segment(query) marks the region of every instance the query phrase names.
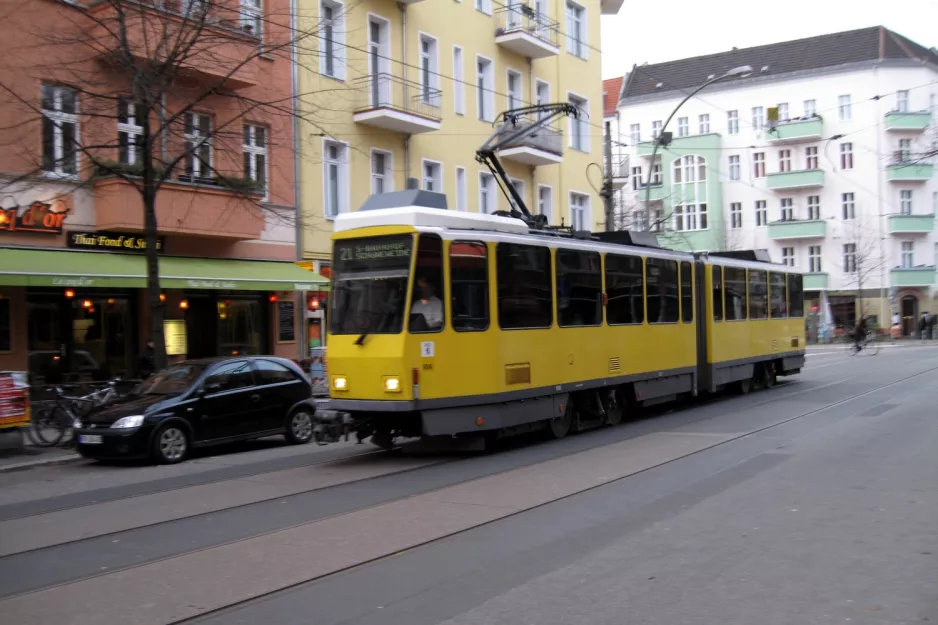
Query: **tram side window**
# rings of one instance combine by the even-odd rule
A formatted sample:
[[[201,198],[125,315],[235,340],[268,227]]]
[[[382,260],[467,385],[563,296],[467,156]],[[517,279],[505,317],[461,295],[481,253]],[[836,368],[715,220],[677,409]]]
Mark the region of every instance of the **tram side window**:
[[[550,250],[545,247],[505,243],[498,243],[496,251],[496,260],[499,326],[503,329],[525,329],[550,327],[552,323],[552,286],[551,257]]]
[[[749,319],[753,320],[766,319],[768,315],[767,289],[767,272],[760,270],[753,270],[749,269]]]
[[[786,294],[786,285],[785,274],[773,272],[770,275],[770,294],[771,316],[774,320],[787,317]]]
[[[691,264],[683,260],[680,265],[681,299],[681,318],[684,323],[691,323],[693,320],[693,293]]]
[[[452,328],[457,331],[483,331],[489,327],[488,274],[487,249],[484,243],[478,242],[454,241],[450,249],[450,270],[452,309]]]
[[[558,324],[562,327],[595,326],[602,323],[602,286],[600,253],[558,249],[556,253],[557,306]]]
[[[747,281],[746,270],[741,268],[728,267],[724,267],[724,290],[725,298],[724,300],[725,318],[729,321],[746,319],[746,293]]]
[[[430,234],[420,234],[415,272],[414,297],[410,310],[409,327],[411,333],[441,332],[444,323],[443,290],[443,266],[442,241],[439,236]]]
[[[789,317],[796,318],[803,317],[804,308],[803,295],[803,276],[799,274],[788,274],[788,289]]]
[[[722,266],[713,265],[711,269],[712,279],[712,291],[713,317],[715,321],[723,321],[723,275]]]
[[[649,323],[676,323],[679,319],[678,273],[678,265],[677,261],[650,258],[646,260],[647,317]]]
[[[632,324],[641,324],[644,320],[644,305],[642,259],[638,257],[606,254],[605,259],[605,268],[606,290],[608,298],[606,309],[607,324],[611,325]]]

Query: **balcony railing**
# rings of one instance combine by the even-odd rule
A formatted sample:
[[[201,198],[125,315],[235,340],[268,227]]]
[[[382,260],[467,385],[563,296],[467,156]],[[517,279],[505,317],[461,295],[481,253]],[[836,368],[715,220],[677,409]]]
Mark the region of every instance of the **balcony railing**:
[[[361,77],[354,82],[356,96],[354,113],[359,113],[380,109],[389,109],[402,113],[422,117],[437,122],[441,120],[442,93],[440,89],[411,81],[389,74],[382,73]]]
[[[559,47],[559,23],[538,12],[528,4],[510,3],[508,5],[495,9],[493,13],[497,19],[496,36],[509,34],[517,32],[522,32],[532,36],[554,47]]]
[[[541,128],[531,135],[501,147],[502,151],[520,147],[529,147],[559,155],[563,155],[563,139],[562,132],[557,123],[555,123]],[[534,118],[518,117],[515,123],[505,123],[497,129],[500,136],[512,134],[532,125],[536,121]]]
[[[895,152],[887,167],[887,180],[892,181],[900,182],[907,181],[926,181],[932,178],[934,167],[928,155],[922,154],[914,154],[900,150]]]

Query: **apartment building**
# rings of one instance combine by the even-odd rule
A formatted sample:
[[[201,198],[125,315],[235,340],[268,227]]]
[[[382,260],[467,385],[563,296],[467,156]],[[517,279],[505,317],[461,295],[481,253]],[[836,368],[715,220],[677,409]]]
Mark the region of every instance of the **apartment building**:
[[[329,264],[331,220],[337,214],[358,209],[370,194],[404,189],[408,179],[417,179],[421,188],[446,193],[450,210],[492,212],[511,208],[487,168],[475,160],[475,153],[493,132],[500,112],[531,104],[570,102],[582,112],[580,119],[563,119],[498,154],[531,213],[547,215],[551,223],[590,229],[603,222],[602,202],[586,176],[589,163],[602,164],[602,104],[600,58],[600,15],[617,13],[623,1],[545,0],[500,3],[493,0],[442,0],[437,2],[374,0],[347,3],[340,0],[320,0],[318,5],[301,3],[319,29],[315,48],[299,55],[300,99],[311,120],[303,125],[301,181],[305,222],[304,254],[321,266]]]
[[[292,59],[264,45],[290,40],[290,0],[163,0],[124,2],[32,0],[6,13],[1,27],[7,52],[0,67],[0,139],[5,147],[0,160],[0,369],[29,370],[35,381],[135,374],[136,358],[147,339],[151,306],[147,299],[143,199],[143,153],[153,155],[154,174],[166,178],[154,199],[167,350],[172,358],[260,352],[297,358],[303,351],[299,293],[316,288],[326,280],[296,266],[294,117],[260,103],[292,101]],[[141,106],[142,97],[152,97],[149,108]],[[150,78],[138,69],[154,67]]]
[[[668,246],[692,250],[769,249],[773,260],[806,270],[805,289],[810,300],[826,290],[836,323],[850,325],[860,313],[874,316],[881,324],[900,313],[907,332],[921,312],[938,310],[936,283],[938,186],[933,170],[938,144],[938,53],[885,28],[874,27],[651,65],[635,66],[626,74],[618,103],[622,140],[615,158],[629,161],[629,176],[618,195],[620,218],[628,227],[657,229]],[[708,81],[714,81],[675,111],[681,100]],[[721,79],[728,71],[749,66],[742,74]]]

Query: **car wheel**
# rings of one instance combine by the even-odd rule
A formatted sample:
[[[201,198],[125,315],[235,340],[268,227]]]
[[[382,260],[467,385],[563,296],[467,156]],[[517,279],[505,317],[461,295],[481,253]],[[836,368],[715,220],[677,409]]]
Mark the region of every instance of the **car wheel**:
[[[189,450],[189,438],[188,434],[184,428],[175,424],[170,424],[162,427],[158,430],[154,439],[153,450],[153,456],[160,464],[173,464],[181,462],[186,456]]]
[[[310,412],[304,409],[300,409],[290,414],[287,420],[285,436],[286,440],[292,444],[305,444],[311,441],[314,433],[313,416]]]

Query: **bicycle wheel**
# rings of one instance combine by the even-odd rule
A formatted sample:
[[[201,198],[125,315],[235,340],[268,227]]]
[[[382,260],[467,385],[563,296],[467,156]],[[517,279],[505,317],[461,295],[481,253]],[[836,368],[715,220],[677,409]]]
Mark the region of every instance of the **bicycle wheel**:
[[[68,415],[59,405],[43,408],[36,411],[32,417],[28,435],[37,446],[44,447],[51,447],[60,443],[71,426],[68,422]]]
[[[864,346],[864,351],[870,356],[874,356],[878,354],[879,346],[877,342],[874,340],[872,341],[868,341]]]

